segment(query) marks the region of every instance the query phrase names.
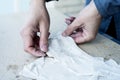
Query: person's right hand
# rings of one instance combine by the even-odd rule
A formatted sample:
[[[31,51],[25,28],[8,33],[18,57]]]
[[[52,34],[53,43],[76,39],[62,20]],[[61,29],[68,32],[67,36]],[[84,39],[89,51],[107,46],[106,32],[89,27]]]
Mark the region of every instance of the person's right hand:
[[[67,36],[71,36],[74,40],[75,42],[79,44],[82,43],[88,42],[94,39],[95,39],[96,36],[101,22],[102,17],[98,11],[95,4],[93,0],[91,0],[91,3],[80,11],[79,15],[75,18],[76,17],[73,17],[66,19],[66,22],[68,25],[67,29],[61,34],[66,37]]]
[[[46,8],[45,3],[45,1],[43,0],[32,0],[30,12],[29,14],[30,14],[26,23],[24,26],[24,27],[21,32],[21,34],[24,44],[24,50],[29,53],[32,54],[32,55],[37,57],[46,56],[45,52],[49,51],[48,50],[48,42],[49,30],[50,22],[49,15]],[[40,36],[37,35],[37,32],[40,32]]]

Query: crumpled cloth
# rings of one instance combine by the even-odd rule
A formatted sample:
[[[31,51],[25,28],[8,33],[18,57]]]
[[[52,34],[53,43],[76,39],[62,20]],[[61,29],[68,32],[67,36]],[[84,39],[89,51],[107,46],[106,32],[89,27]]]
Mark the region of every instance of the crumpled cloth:
[[[47,53],[47,55],[50,57],[45,57],[39,58],[33,62],[25,66],[24,67],[22,71],[21,70],[20,75],[33,79],[40,80],[120,80],[120,65],[118,65],[115,61],[111,59],[107,61],[104,61],[104,59],[100,57],[93,57],[89,55],[79,48],[75,43],[72,38],[68,37],[64,37],[61,35],[56,35],[49,39],[49,50]]]

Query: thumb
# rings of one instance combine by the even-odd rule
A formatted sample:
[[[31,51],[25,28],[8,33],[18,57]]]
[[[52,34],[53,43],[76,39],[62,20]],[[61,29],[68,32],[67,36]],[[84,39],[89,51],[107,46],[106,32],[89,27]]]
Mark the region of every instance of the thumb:
[[[41,51],[46,52],[48,51],[48,42],[49,32],[49,28],[45,26],[41,25],[43,26],[40,26],[40,41],[39,42]]]
[[[79,20],[75,19],[70,25],[68,25],[67,29],[61,34],[64,36],[69,36],[70,35],[77,29],[82,25],[80,21],[79,23]]]

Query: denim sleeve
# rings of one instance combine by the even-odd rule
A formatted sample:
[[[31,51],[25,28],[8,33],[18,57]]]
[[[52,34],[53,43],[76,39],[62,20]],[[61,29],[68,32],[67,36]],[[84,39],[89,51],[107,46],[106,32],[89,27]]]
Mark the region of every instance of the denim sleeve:
[[[52,1],[54,0],[46,0],[46,2]],[[53,1],[57,1],[59,0],[55,0]]]
[[[104,17],[108,17],[114,15],[118,13],[120,13],[120,0],[94,0],[96,6],[100,14]]]

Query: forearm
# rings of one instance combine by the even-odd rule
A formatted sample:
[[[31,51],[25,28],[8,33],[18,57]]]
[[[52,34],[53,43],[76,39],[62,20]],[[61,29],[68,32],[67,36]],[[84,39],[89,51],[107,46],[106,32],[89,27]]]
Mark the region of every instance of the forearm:
[[[27,18],[26,23],[33,23],[31,24],[32,26],[34,22],[35,25],[38,20],[39,22],[40,17],[44,15],[44,14],[48,14],[45,3],[45,0],[31,0],[30,4],[30,8],[28,13],[30,14],[28,14],[26,20]]]
[[[47,0],[31,0],[30,7],[32,10],[37,10],[41,9],[45,7],[45,1]]]
[[[45,11],[47,11],[45,3],[46,0],[31,0],[30,7],[30,11],[29,9],[30,13],[30,17],[40,17],[44,12],[45,14]],[[38,18],[36,18],[36,19],[37,19]]]
[[[104,17],[108,17],[120,12],[120,0],[94,0],[96,6],[100,14]]]

